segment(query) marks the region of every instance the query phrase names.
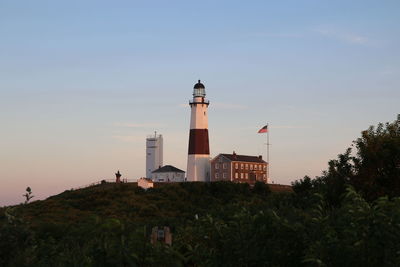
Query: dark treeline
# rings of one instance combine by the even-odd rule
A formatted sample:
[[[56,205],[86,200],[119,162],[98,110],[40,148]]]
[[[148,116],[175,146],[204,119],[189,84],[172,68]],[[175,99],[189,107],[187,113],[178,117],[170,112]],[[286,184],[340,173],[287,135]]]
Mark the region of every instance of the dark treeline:
[[[0,208],[0,266],[379,266],[400,266],[400,123],[397,119],[394,123],[381,124],[365,131],[344,154],[329,162],[329,168],[319,177],[312,179],[305,177],[293,184],[294,193],[271,193],[267,185],[259,183],[252,189],[246,184],[236,184],[224,182],[212,183],[187,183],[171,184],[145,191],[132,184],[106,184],[74,191],[68,191],[41,201],[29,202],[30,192],[26,195],[27,203],[11,207]],[[152,226],[169,226],[173,234],[173,245],[151,244],[149,234]]]

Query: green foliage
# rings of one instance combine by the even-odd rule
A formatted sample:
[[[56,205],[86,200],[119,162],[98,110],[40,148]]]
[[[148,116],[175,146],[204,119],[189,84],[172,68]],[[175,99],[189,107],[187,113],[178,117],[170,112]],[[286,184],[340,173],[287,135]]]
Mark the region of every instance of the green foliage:
[[[236,184],[228,182],[204,183],[180,183],[168,184],[145,191],[134,184],[114,184],[106,183],[75,191],[69,190],[45,200],[29,203],[32,191],[27,189],[26,203],[13,207],[0,208],[0,266],[367,266],[400,266],[400,221],[399,150],[399,121],[393,123],[369,128],[354,144],[357,150],[355,154],[349,149],[335,160],[330,161],[328,170],[315,179],[307,177],[293,183],[294,194],[272,193],[267,185],[257,182],[252,189],[248,184]],[[163,244],[151,244],[149,235],[153,226],[169,226],[173,234],[173,242],[171,246]]]
[[[264,186],[258,185],[262,190],[232,183],[184,183],[168,185],[148,191],[138,191],[134,185],[115,186],[103,185],[82,190],[65,192],[46,200],[0,210],[0,266],[311,266],[375,266],[379,264],[396,267],[400,261],[400,199],[383,197],[370,204],[351,187],[346,186],[340,207],[330,206],[323,194],[318,192],[307,195],[308,207],[300,207],[297,194],[271,194]],[[149,236],[151,228],[156,225],[168,225],[173,231],[173,245],[151,244]],[[93,204],[77,205],[90,200]],[[98,203],[103,203],[104,208],[99,210]]]
[[[341,201],[340,197],[345,193],[345,188],[350,184],[369,201],[373,201],[382,196],[395,197],[400,196],[400,119],[391,123],[381,124],[376,127],[371,126],[368,130],[362,132],[361,137],[353,142],[354,152],[352,148],[348,148],[345,153],[338,155],[338,158],[329,162],[329,167],[327,171],[323,172],[323,175],[312,180],[308,177],[293,183],[293,189],[299,195],[300,202],[304,202],[303,197],[309,198],[310,195],[316,192],[321,192],[325,197],[329,205],[340,206]]]

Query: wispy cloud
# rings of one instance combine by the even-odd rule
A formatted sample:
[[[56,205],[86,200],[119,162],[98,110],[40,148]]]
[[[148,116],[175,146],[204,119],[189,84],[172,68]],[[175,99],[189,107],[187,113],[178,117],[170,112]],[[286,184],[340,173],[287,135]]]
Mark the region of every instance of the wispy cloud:
[[[232,103],[214,102],[211,103],[211,104],[213,108],[218,109],[237,109],[241,110],[249,108],[248,107],[244,105]],[[178,107],[185,108],[189,107],[188,106],[188,104],[179,104]]]
[[[220,109],[247,109],[247,106],[239,104],[231,103],[214,102],[213,105],[215,108]]]
[[[272,125],[268,127],[271,127],[269,128],[276,129],[302,129],[311,128],[310,126],[306,126],[290,125]]]
[[[138,142],[143,142],[143,140],[144,140],[142,136],[128,135],[113,135],[112,138],[122,142],[127,142],[131,143]]]
[[[275,33],[257,32],[253,32],[255,33],[250,33],[245,37],[255,37],[264,38],[262,37],[269,38],[299,38],[303,37],[303,35],[299,33]]]
[[[400,69],[392,68],[389,68],[385,69],[379,72],[379,75],[382,76],[390,76],[399,75],[400,73]]]
[[[113,125],[117,127],[132,128],[152,128],[164,126],[162,124],[154,123],[134,123],[122,122],[113,123],[115,124]]]
[[[345,31],[339,30],[329,27],[320,27],[314,30],[314,31],[321,35],[329,38],[338,40],[345,43],[357,45],[367,45],[372,43],[372,40],[368,38],[367,37],[356,33]]]
[[[268,128],[271,129],[309,129],[313,127],[305,125],[304,126],[296,125],[280,125],[268,124]],[[246,127],[242,127],[239,129],[248,130],[246,129],[258,130],[266,124],[260,124],[259,127],[250,126]]]

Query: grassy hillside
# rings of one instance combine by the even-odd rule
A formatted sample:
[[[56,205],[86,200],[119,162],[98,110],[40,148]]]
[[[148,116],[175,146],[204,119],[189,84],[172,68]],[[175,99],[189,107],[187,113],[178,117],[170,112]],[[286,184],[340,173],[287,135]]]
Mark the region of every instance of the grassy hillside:
[[[19,216],[30,221],[34,225],[38,223],[65,223],[72,224],[81,222],[94,216],[105,218],[116,218],[132,222],[168,223],[177,220],[181,221],[191,218],[196,214],[200,215],[218,213],[220,209],[239,204],[246,205],[256,200],[261,201],[260,194],[255,194],[247,184],[222,183],[186,183],[166,184],[159,188],[150,189],[146,191],[137,187],[136,183],[121,184],[109,183],[72,191],[66,191],[58,195],[50,197],[43,201],[35,201],[29,204],[16,207]],[[269,191],[265,188],[264,196]]]
[[[185,183],[169,184],[145,191],[132,184],[104,184],[73,191],[68,191],[41,201],[0,209],[0,266],[321,266],[400,266],[400,115],[396,121],[369,128],[354,142],[354,146],[328,163],[329,169],[314,179],[307,177],[294,183],[294,193],[271,193],[267,185],[258,182],[252,189],[249,185],[225,182],[207,183]],[[173,232],[172,245],[151,244],[149,234],[153,226],[169,226]]]
[[[104,184],[74,191],[67,191],[47,199],[0,210],[0,266],[315,266],[375,266],[382,263],[386,266],[398,266],[400,258],[400,199],[379,198],[375,203],[368,203],[349,186],[339,206],[330,206],[319,193],[308,195],[293,193],[271,193],[266,185],[258,184],[252,189],[246,184],[220,183],[189,183],[171,184],[145,191],[133,184]],[[149,235],[152,226],[169,226],[173,233],[173,246],[151,244]]]

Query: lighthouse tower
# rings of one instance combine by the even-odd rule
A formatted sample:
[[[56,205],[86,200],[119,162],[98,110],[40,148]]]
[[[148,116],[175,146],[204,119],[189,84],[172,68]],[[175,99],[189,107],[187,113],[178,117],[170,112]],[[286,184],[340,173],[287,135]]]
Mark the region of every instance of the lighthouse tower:
[[[210,155],[208,129],[208,111],[209,101],[205,99],[206,94],[204,85],[199,81],[194,85],[193,96],[193,100],[189,102],[191,109],[190,135],[189,138],[188,161],[187,168],[187,181],[201,181],[206,182],[210,181]]]

